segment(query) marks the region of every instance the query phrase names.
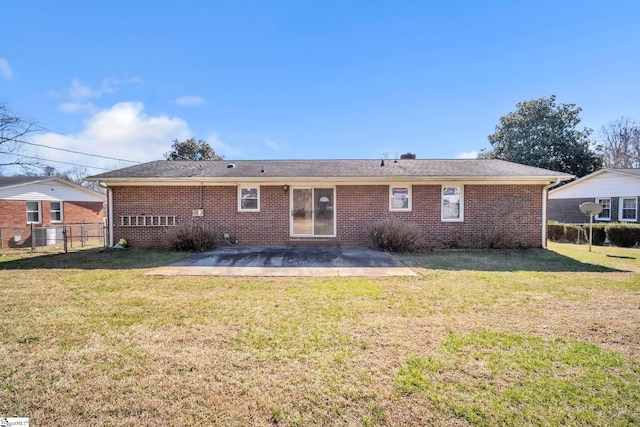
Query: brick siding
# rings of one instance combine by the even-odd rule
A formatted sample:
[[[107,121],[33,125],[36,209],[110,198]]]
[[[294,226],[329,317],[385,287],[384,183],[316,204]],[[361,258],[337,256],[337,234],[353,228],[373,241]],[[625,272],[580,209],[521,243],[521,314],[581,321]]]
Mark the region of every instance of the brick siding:
[[[176,217],[176,224],[198,221],[207,224],[221,234],[227,233],[237,237],[241,245],[270,245],[321,242],[344,245],[365,245],[367,227],[374,222],[390,217],[417,223],[426,236],[428,245],[440,246],[445,242],[472,246],[493,234],[501,233],[524,247],[541,247],[542,207],[542,185],[464,185],[464,222],[441,222],[441,185],[413,185],[412,190],[412,212],[389,212],[389,187],[385,185],[360,186],[354,185],[337,185],[336,190],[336,238],[290,238],[289,193],[281,186],[260,186],[260,212],[237,212],[237,188],[233,186],[159,186],[155,187],[135,186],[120,186],[112,188],[114,212],[114,242],[125,237],[131,246],[146,247],[167,247],[165,226],[120,226],[120,216],[148,216],[167,215]],[[205,210],[203,217],[192,217],[192,211],[201,207]]]
[[[596,198],[575,198],[571,199],[555,199],[549,200],[549,219],[563,223],[583,224],[589,222],[589,217],[581,213],[579,209],[580,204],[587,202],[594,202]],[[619,205],[620,201],[619,197],[611,197],[611,217],[609,221],[599,221],[594,216],[594,222],[599,222],[606,223],[619,221]],[[639,220],[635,222],[640,224],[640,210],[638,213]],[[638,205],[640,208],[640,201]]]
[[[581,213],[579,209],[580,204],[587,202],[594,202],[594,198],[581,198],[577,199],[553,199],[549,200],[549,220],[556,221],[563,223],[578,224],[583,224],[589,220],[588,217]],[[612,205],[612,216],[614,214]]]

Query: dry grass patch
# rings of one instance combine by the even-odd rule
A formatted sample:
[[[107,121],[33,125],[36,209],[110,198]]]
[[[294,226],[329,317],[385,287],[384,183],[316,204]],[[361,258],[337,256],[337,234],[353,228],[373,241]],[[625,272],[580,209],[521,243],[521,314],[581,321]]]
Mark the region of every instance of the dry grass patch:
[[[591,254],[561,244],[557,252],[457,252],[410,256],[420,277],[366,279],[153,277],[143,274],[150,268],[180,255],[161,252],[94,252],[67,258],[48,257],[0,262],[0,352],[0,415],[29,416],[34,425],[161,425],[166,423],[192,425],[460,425],[583,424],[638,423],[640,392],[640,287],[635,250]],[[434,261],[440,268],[425,268]]]

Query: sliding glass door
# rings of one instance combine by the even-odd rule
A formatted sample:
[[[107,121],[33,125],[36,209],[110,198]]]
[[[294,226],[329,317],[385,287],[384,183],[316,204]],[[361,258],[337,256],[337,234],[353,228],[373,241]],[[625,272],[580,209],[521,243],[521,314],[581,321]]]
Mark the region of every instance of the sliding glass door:
[[[320,237],[335,236],[335,193],[334,188],[293,188],[291,192],[291,198],[290,202],[291,210],[291,236],[316,236]]]

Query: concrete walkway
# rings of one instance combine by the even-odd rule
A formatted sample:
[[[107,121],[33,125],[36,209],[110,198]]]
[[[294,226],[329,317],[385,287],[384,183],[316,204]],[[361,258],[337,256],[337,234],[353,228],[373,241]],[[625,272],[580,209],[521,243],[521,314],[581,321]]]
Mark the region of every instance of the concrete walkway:
[[[362,247],[303,247],[281,246],[234,246],[220,248],[213,251],[192,255],[182,260],[164,267],[155,268],[146,274],[153,275],[215,276],[294,276],[335,277],[358,276],[413,276],[417,274],[389,254]]]

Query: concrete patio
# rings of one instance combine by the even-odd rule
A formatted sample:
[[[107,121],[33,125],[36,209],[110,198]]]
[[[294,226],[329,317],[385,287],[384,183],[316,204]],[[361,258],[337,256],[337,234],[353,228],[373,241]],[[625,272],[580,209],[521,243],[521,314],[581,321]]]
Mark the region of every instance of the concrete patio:
[[[309,247],[287,246],[229,246],[207,252],[191,255],[182,260],[167,266],[156,268],[147,273],[151,275],[208,276],[282,276],[338,277],[357,276],[416,276],[414,272],[388,253],[378,251],[363,247]]]

